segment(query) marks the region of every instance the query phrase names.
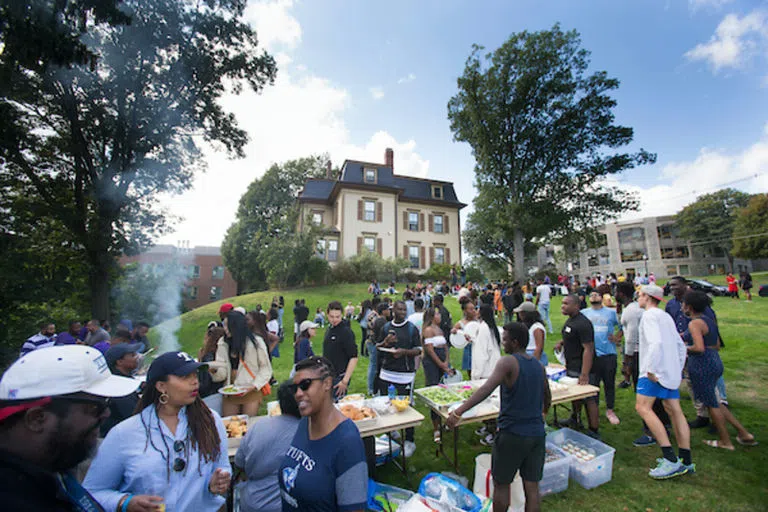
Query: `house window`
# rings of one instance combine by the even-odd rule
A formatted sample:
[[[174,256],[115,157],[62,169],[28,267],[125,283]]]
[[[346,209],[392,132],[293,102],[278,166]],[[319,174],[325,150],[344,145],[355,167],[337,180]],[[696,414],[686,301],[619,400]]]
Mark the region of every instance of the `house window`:
[[[338,240],[328,240],[328,261],[337,261],[338,253]]]
[[[321,225],[322,223],[322,213],[316,212],[315,211],[312,215],[312,220],[313,224],[317,225]]]
[[[588,257],[588,265],[589,267],[593,267],[598,266],[599,263],[597,254],[589,254]]]
[[[213,301],[220,300],[222,296],[222,287],[218,286],[212,286],[210,289],[209,301]]]
[[[212,279],[215,279],[220,280],[224,278],[224,266],[214,266],[212,270]]]
[[[413,231],[418,231],[419,226],[417,225],[419,224],[418,220],[419,214],[414,212],[409,212],[408,215],[408,230]]]
[[[677,267],[674,265],[667,265],[666,268],[667,276],[670,277],[677,275]]]
[[[375,237],[365,237],[364,240],[364,248],[369,252],[375,252],[376,248],[376,241]]]
[[[420,246],[409,246],[409,257],[411,268],[419,268],[420,266],[419,256],[420,256]]]
[[[442,199],[442,186],[433,186],[432,189],[433,194],[433,198],[438,199]]]
[[[326,241],[322,239],[318,240],[317,241],[316,246],[316,250],[315,255],[320,258],[325,258],[326,250]]]
[[[364,221],[374,222],[376,218],[376,201],[364,201]]]
[[[690,274],[689,267],[688,265],[679,265],[679,273],[684,276]]]
[[[376,170],[371,168],[365,168],[364,173],[364,179],[366,183],[375,183],[376,181]]]
[[[435,215],[433,219],[433,229],[435,233],[442,233],[444,232],[443,223],[443,215]]]
[[[441,247],[435,247],[434,250],[434,263],[440,264],[444,264],[445,262],[445,248]]]
[[[198,297],[198,287],[196,286],[187,286],[185,292],[186,290],[186,295],[187,299],[192,300],[196,300]]]
[[[684,246],[679,246],[677,247],[670,247],[661,249],[662,259],[666,259],[681,258],[685,259],[689,258],[689,254],[688,247]]]
[[[199,279],[200,275],[200,266],[198,265],[190,265],[188,268],[188,273],[189,279]]]

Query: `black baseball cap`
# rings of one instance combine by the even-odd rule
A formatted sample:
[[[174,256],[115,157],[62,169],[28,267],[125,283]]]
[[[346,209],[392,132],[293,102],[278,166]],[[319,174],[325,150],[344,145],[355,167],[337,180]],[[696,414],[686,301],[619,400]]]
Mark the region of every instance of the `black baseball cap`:
[[[112,366],[117,361],[127,354],[135,352],[138,353],[144,345],[141,343],[118,343],[110,347],[104,355],[108,365]]]
[[[168,375],[173,375],[181,377],[188,375],[202,366],[207,367],[207,364],[197,362],[185,352],[167,352],[156,358],[151,364],[147,374],[147,382],[155,382]]]

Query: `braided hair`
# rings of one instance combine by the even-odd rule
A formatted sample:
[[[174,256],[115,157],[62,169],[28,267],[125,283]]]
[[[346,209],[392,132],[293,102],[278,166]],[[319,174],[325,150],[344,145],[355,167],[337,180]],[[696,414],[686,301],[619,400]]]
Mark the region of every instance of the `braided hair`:
[[[198,473],[202,475],[201,464],[218,460],[221,453],[221,441],[213,414],[206,404],[197,396],[194,402],[186,407],[187,423],[187,434],[185,442],[185,451],[189,442],[192,449],[197,449],[199,456]],[[151,414],[148,421],[141,412],[147,407],[152,406],[157,410],[161,394],[153,384],[148,382],[145,390],[134,412],[139,415],[146,434],[145,452],[151,444],[154,450],[159,453],[166,463],[166,469],[167,479],[170,480],[170,474],[172,455],[172,451],[166,440],[162,434],[163,447],[158,447],[153,440],[150,431]],[[161,431],[159,414],[156,413],[157,426]],[[162,377],[157,381],[167,381],[168,375]]]

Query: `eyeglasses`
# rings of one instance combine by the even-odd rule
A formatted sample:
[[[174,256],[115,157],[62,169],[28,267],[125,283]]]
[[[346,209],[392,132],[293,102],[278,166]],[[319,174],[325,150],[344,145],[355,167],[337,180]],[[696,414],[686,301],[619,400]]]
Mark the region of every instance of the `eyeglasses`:
[[[300,388],[303,391],[307,391],[311,386],[313,381],[319,381],[324,380],[328,376],[320,376],[322,377],[306,378],[297,383],[291,384],[287,386],[291,394],[295,394]]]
[[[100,417],[110,405],[111,401],[109,398],[99,398],[95,397],[91,398],[87,397],[75,397],[62,396],[54,398],[57,400],[63,400],[75,403],[85,404],[88,405],[87,412],[95,417]]]
[[[174,460],[173,465],[173,470],[176,472],[180,472],[184,470],[186,466],[186,461],[182,458],[181,458],[180,454],[185,448],[185,442],[180,440],[176,440],[173,445],[174,450],[179,456]]]

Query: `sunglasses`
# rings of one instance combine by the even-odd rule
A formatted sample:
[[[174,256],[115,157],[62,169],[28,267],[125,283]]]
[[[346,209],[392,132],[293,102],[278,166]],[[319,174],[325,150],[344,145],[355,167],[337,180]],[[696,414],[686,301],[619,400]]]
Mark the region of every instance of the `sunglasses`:
[[[185,442],[180,440],[176,440],[173,445],[174,451],[178,454],[176,458],[173,463],[173,470],[176,472],[180,472],[184,470],[186,466],[186,461],[180,456],[181,452],[185,449]]]
[[[111,401],[109,398],[104,398],[74,397],[57,397],[54,399],[88,405],[87,412],[95,417],[100,417],[110,405]]]
[[[291,393],[295,395],[299,388],[303,391],[307,391],[311,386],[313,381],[321,381],[328,377],[326,376],[320,376],[322,377],[306,378],[297,383],[292,384],[288,385],[288,388]]]

